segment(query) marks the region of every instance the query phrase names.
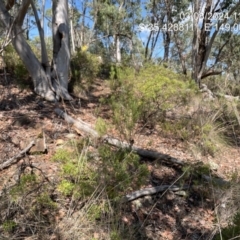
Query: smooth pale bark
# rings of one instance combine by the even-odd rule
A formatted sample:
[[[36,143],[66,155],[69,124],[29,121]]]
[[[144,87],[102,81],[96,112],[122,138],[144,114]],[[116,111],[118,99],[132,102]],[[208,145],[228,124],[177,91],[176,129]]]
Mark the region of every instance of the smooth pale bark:
[[[69,38],[68,15],[68,0],[53,0],[53,4],[52,8],[53,14],[52,26],[53,34],[53,70],[52,74],[53,82],[53,86],[56,92],[57,99],[62,98],[68,100],[72,99],[68,92],[68,81],[70,61],[70,53],[69,48],[70,50]]]
[[[34,86],[34,91],[41,96],[50,101],[54,101],[55,97],[53,91],[52,91],[48,80],[44,70],[41,64],[32,51],[30,47],[26,41],[23,34],[22,26],[25,15],[30,4],[30,0],[23,1],[18,13],[14,22],[12,22],[12,18],[5,7],[2,1],[0,1],[0,20],[10,32],[10,36],[12,39],[12,43],[16,51],[20,57],[30,74],[33,80]]]
[[[37,11],[32,0],[22,0],[18,13],[14,20],[13,19],[8,12],[14,5],[15,1],[9,0],[5,6],[2,0],[0,3],[0,20],[8,31],[7,36],[12,39],[12,43],[16,51],[20,57],[31,76],[34,84],[34,91],[41,96],[50,101],[54,101],[60,98],[68,100],[72,99],[68,92],[68,81],[70,60],[69,43],[68,20],[68,4],[67,0],[57,0],[53,1],[53,43],[54,47],[53,54],[53,71],[51,72],[47,54],[46,46],[44,40],[44,33],[38,17]],[[32,5],[40,36],[41,44],[41,48],[42,62],[39,61],[31,49],[24,37],[22,28],[23,22],[30,4]]]
[[[75,44],[74,38],[75,40],[74,33],[73,25],[73,21],[71,18],[70,22],[71,30],[71,36],[72,50],[73,55],[76,51]]]
[[[116,64],[119,65],[121,64],[122,60],[121,52],[120,41],[120,34],[118,31],[115,35],[114,33],[114,42],[115,50]],[[118,10],[119,14],[120,14],[125,3],[125,1],[122,1],[119,6]]]
[[[120,38],[118,34],[115,34],[114,37],[115,52],[116,62],[117,64],[121,64],[121,55],[120,42]]]
[[[41,25],[40,20],[38,16],[37,10],[34,4],[33,0],[31,0],[31,5],[33,10],[37,25],[39,33],[41,45],[41,58],[42,64],[45,69],[47,76],[49,79],[50,81],[50,64],[48,59],[47,50],[44,38],[44,34],[43,25]]]
[[[183,190],[189,189],[189,186],[181,186],[181,187],[173,185],[161,185],[163,186],[158,186],[149,188],[145,188],[128,194],[124,197],[123,196],[122,202],[127,202],[132,201],[136,199],[144,196],[151,195],[161,192],[170,191],[177,192]]]
[[[24,38],[23,34],[19,32],[21,31],[21,30],[17,28],[14,29],[15,36],[12,42],[18,54],[21,58],[24,64],[32,77],[34,85],[34,90],[35,92],[49,101],[53,101],[55,100],[55,96],[49,84],[49,81],[42,66],[39,61],[34,54]]]
[[[43,30],[43,36],[44,34],[44,24],[45,20],[44,22],[45,18],[44,20],[45,16],[45,8],[46,0],[42,0],[42,5],[41,20],[41,26]]]

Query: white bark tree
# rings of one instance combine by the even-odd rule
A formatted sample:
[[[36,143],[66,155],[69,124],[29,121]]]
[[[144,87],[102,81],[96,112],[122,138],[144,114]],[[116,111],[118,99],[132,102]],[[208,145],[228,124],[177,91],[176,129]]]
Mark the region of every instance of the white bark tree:
[[[12,40],[13,46],[31,75],[34,85],[34,91],[39,95],[45,98],[46,100],[51,101],[59,100],[61,98],[66,100],[70,100],[72,99],[68,92],[68,83],[70,55],[69,48],[68,10],[68,4],[67,0],[53,0],[53,4],[52,8],[53,14],[53,56],[52,67],[50,64],[48,57],[44,40],[43,31],[40,21],[37,14],[37,11],[32,0],[22,0],[21,5],[17,14],[13,19],[9,12],[16,2],[12,0],[8,0],[6,6],[3,1],[0,1],[0,20],[6,29],[7,34]],[[35,55],[25,39],[22,28],[25,16],[30,5],[32,5],[37,23],[41,41],[41,53],[42,57],[40,62]]]

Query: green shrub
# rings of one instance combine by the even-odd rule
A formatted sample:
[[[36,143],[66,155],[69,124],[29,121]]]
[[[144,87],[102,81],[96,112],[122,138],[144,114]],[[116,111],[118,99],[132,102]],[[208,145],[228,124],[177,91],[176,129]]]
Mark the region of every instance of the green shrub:
[[[99,135],[100,136],[104,136],[102,135],[106,134],[107,130],[107,126],[105,122],[102,118],[98,118],[95,125],[95,128]]]
[[[197,144],[198,144],[203,155],[209,154],[213,156],[214,156],[217,151],[221,145],[226,143],[226,139],[223,134],[224,129],[225,130],[217,120],[217,119],[213,118],[203,117],[203,122],[199,124],[199,128],[201,129],[200,135],[199,133],[200,138]]]
[[[68,163],[66,162],[70,161],[71,157],[71,152],[68,150],[64,149],[60,148],[62,149],[58,149],[52,157],[52,160],[55,161],[59,161],[63,163]]]
[[[106,186],[107,194],[110,199],[121,198],[121,196],[129,190],[138,189],[146,180],[149,174],[146,164],[141,164],[139,160],[139,156],[133,153],[127,149],[120,149],[116,151],[112,150],[109,146],[105,145],[100,146],[98,151],[102,161],[101,168],[102,166],[101,172],[104,173],[100,178],[99,182],[101,182]]]
[[[74,92],[75,93],[81,92],[83,88],[83,84],[85,84],[87,89],[94,80],[98,75],[100,70],[101,62],[98,57],[97,55],[94,55],[86,51],[83,51],[79,50],[73,57],[71,60],[71,74],[72,72],[71,80],[69,86],[70,90]]]
[[[13,201],[17,200],[17,199],[22,197],[22,196],[28,192],[30,192],[38,184],[38,180],[36,174],[32,174],[26,173],[21,176],[19,183],[12,187],[10,191],[10,196],[11,196]]]
[[[96,203],[92,203],[88,209],[87,212],[89,220],[96,220],[100,219],[101,215],[104,210],[105,207],[98,203],[98,202]]]
[[[52,209],[56,209],[57,207],[57,203],[53,202],[53,200],[52,200],[47,192],[42,192],[37,198],[36,196],[37,203],[38,203],[40,207],[45,208]]]
[[[32,84],[30,80],[29,82],[29,75],[28,70],[27,70],[19,56],[14,49],[12,45],[8,45],[5,50],[4,55],[5,53],[4,58],[6,64],[7,70],[7,71],[13,74],[16,80],[16,82],[21,88],[25,88],[30,86]]]
[[[30,232],[33,236],[36,232],[39,236],[42,234],[47,232],[47,230],[49,234],[49,228],[51,225],[55,225],[55,220],[53,216],[55,216],[57,208],[57,203],[52,200],[51,198],[54,188],[52,184],[49,184],[49,180],[47,181],[47,176],[40,171],[40,169],[32,167],[22,165],[18,177],[19,177],[18,181],[14,185],[9,187],[7,191],[4,191],[1,195],[0,207],[1,209],[0,227],[1,237],[8,239],[15,239],[20,237],[19,233],[28,235]],[[47,239],[43,237],[39,237],[42,239]],[[35,229],[33,234],[32,229]]]
[[[71,182],[65,179],[64,179],[59,183],[58,187],[59,193],[60,191],[63,195],[68,196],[72,194],[75,187],[74,183]]]
[[[142,122],[145,126],[149,124],[152,128],[158,123],[164,121],[166,112],[185,104],[189,101],[196,91],[196,87],[193,82],[178,74],[174,73],[170,70],[160,66],[150,65],[140,70],[140,74],[136,75],[134,71],[130,68],[117,67],[111,75],[113,76],[110,82],[110,86],[113,91],[113,93],[109,101],[111,107],[113,111],[113,120],[118,130],[126,140],[132,139],[133,137],[136,124]],[[115,72],[118,75],[114,75]]]
[[[92,167],[93,166],[91,162],[93,160],[84,152],[89,144],[89,139],[84,139],[79,141],[71,141],[69,144],[73,151],[64,149],[58,149],[52,158],[53,161],[58,161],[62,164],[61,167],[61,172],[60,174],[61,180],[58,185],[58,189],[63,195],[67,196],[72,195],[75,197],[84,196],[88,196],[92,194],[97,185],[96,173]]]
[[[70,143],[75,151],[71,152],[63,149],[59,149],[52,158],[52,160],[61,162],[60,180],[58,185],[58,189],[64,196],[84,197],[92,195],[95,192],[99,185],[105,188],[109,199],[112,199],[118,197],[120,198],[130,188],[139,188],[143,183],[148,175],[148,170],[145,164],[140,164],[138,155],[134,154],[128,149],[113,150],[108,145],[100,145],[98,149],[99,161],[102,161],[96,166],[95,159],[91,157],[91,154],[85,151],[88,149],[89,142],[87,139]]]

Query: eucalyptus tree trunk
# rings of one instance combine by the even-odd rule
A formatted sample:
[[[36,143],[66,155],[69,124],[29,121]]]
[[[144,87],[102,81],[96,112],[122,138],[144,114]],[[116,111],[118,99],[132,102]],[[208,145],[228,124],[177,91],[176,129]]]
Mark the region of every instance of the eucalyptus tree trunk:
[[[52,71],[53,84],[54,90],[55,88],[57,98],[60,97],[67,100],[71,100],[72,99],[68,92],[68,81],[70,61],[70,44],[69,37],[68,14],[68,0],[53,0],[52,10],[53,12],[52,26],[53,36],[53,73]]]
[[[67,0],[57,0],[53,1],[53,32],[54,30],[53,37],[54,44],[52,73],[49,63],[41,25],[34,4],[32,0],[22,0],[19,10],[15,18],[13,19],[9,12],[14,5],[16,1],[8,0],[6,7],[3,1],[0,1],[0,21],[5,26],[7,34],[12,40],[13,46],[23,62],[23,63],[29,72],[32,78],[35,92],[49,101],[54,101],[60,98],[68,100],[72,100],[68,92],[68,77],[70,57],[69,48],[69,43],[68,38],[69,38],[67,21],[68,15],[68,10]],[[28,44],[23,34],[22,26],[28,9],[30,5],[32,5],[40,34],[42,59],[39,61]]]
[[[121,64],[121,56],[120,41],[120,36],[117,34],[115,34],[114,37],[115,53],[116,62],[117,66],[119,64]]]
[[[70,21],[71,31],[71,36],[72,50],[73,55],[76,51],[75,44],[75,40],[73,39],[75,39],[74,35],[73,22],[72,17]]]
[[[46,0],[42,0],[42,5],[41,20],[41,26],[43,30],[43,36],[44,34],[44,24],[45,20],[44,22],[45,18],[44,20],[45,16],[45,6]]]

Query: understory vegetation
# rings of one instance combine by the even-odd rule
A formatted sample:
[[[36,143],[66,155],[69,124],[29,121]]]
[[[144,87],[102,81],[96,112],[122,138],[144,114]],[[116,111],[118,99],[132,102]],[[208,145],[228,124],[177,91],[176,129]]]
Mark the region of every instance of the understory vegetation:
[[[99,106],[94,112],[97,119],[95,128],[101,137],[110,131],[114,132],[118,138],[130,144],[130,148],[118,149],[89,137],[82,137],[77,140],[68,140],[54,151],[50,161],[60,168],[51,180],[38,168],[30,163],[23,165],[18,174],[17,181],[3,190],[0,197],[0,239],[25,239],[24,236],[32,235],[37,237],[33,239],[49,239],[51,235],[58,239],[89,239],[93,240],[102,239],[108,240],[137,239],[151,239],[143,229],[144,223],[140,215],[129,223],[126,219],[126,214],[129,208],[134,209],[142,208],[140,201],[129,205],[122,200],[126,194],[140,189],[149,185],[151,172],[148,163],[148,159],[144,159],[137,155],[131,148],[139,134],[146,135],[155,132],[161,137],[174,139],[182,143],[200,161],[202,156],[217,157],[222,148],[239,144],[240,124],[239,112],[240,108],[239,100],[235,98],[228,99],[225,95],[233,97],[239,95],[239,85],[233,82],[225,85],[220,77],[212,79],[210,88],[216,98],[210,99],[205,93],[198,89],[195,83],[189,78],[161,65],[147,64],[141,68],[139,72],[129,66],[119,66],[100,62],[98,57],[88,52],[79,50],[72,59],[71,80],[70,88],[75,95],[91,92],[91,87],[95,78],[102,78],[110,89],[110,94],[99,99]],[[187,201],[196,195],[203,201],[212,201],[214,193],[213,187],[227,192],[233,190],[237,193],[238,175],[233,173],[229,177],[229,184],[219,184],[211,164],[187,164],[177,171],[175,183],[181,186],[194,186],[192,191],[187,189],[183,198]],[[235,211],[225,221],[225,226],[219,225],[213,239],[232,239],[240,234],[240,206],[235,205]],[[10,48],[6,52],[6,63],[8,70],[14,74],[17,83],[22,86],[25,80],[29,77],[26,70]],[[102,108],[107,108],[107,112],[111,117],[109,121],[103,114]],[[216,225],[222,216],[220,210],[215,216]],[[210,176],[212,180],[206,184],[203,177]],[[226,204],[231,212],[232,198]],[[235,202],[240,201],[240,195],[236,194]],[[151,141],[147,146],[151,149]]]

